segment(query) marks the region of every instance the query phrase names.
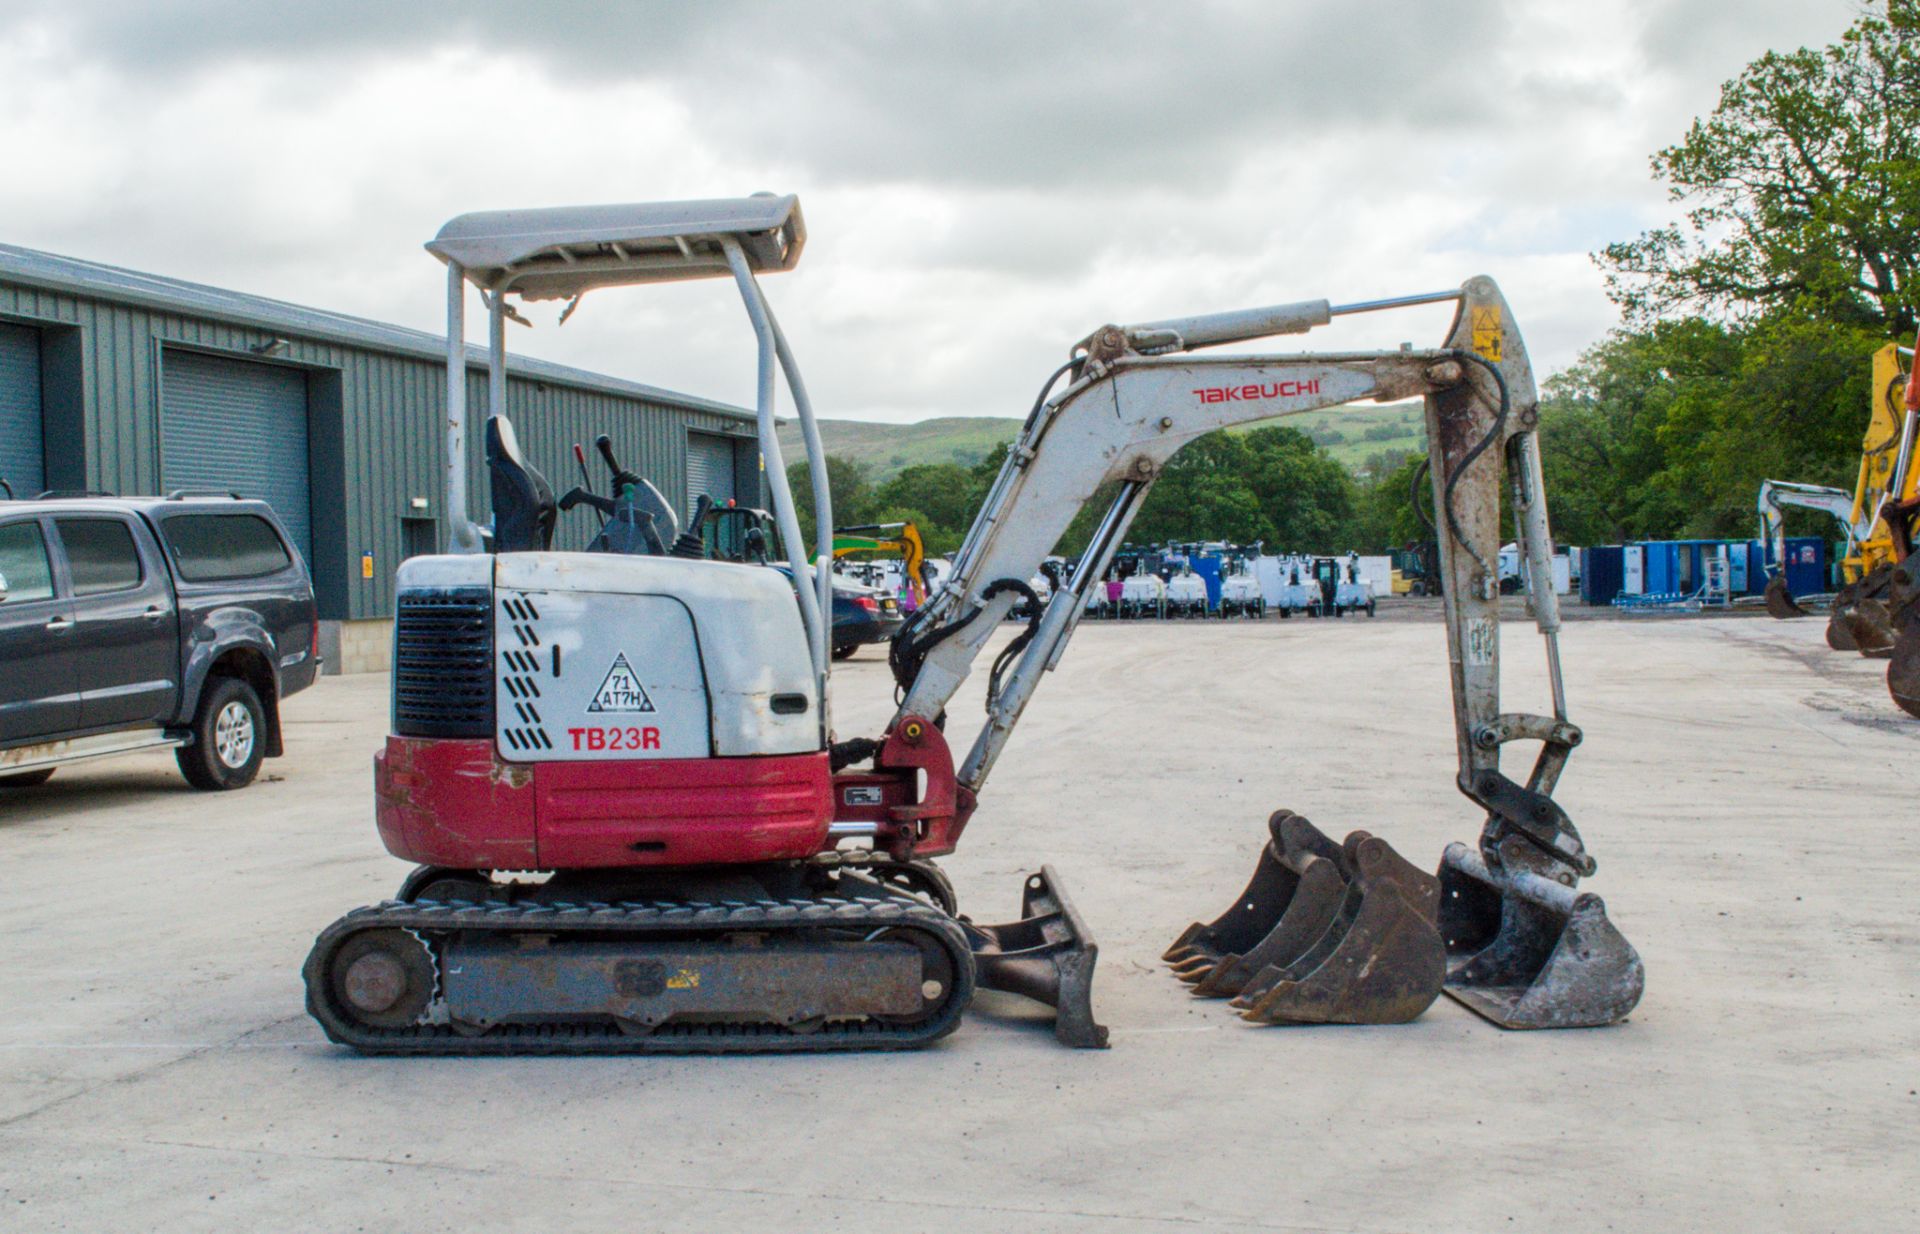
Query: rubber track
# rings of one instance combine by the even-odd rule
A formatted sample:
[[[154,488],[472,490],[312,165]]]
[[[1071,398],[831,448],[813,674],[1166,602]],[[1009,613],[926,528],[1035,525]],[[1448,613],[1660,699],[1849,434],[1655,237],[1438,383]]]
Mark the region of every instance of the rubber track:
[[[891,1050],[921,1047],[953,1030],[974,993],[974,965],[965,934],[953,918],[918,901],[825,898],[742,902],[490,904],[390,901],[352,911],[321,932],[303,968],[309,1010],[331,1040],[370,1055],[441,1055],[446,1056],[779,1053]],[[866,930],[884,927],[916,929],[934,938],[951,956],[955,977],[945,1003],[928,1019],[906,1027],[868,1021],[824,1025],[804,1034],[777,1024],[666,1024],[645,1035],[628,1035],[608,1023],[497,1025],[481,1035],[466,1035],[445,1024],[380,1029],[351,1022],[335,1007],[327,976],[330,958],[351,936],[369,929],[399,928],[430,936],[456,931],[629,934],[637,941],[676,939],[732,931]]]

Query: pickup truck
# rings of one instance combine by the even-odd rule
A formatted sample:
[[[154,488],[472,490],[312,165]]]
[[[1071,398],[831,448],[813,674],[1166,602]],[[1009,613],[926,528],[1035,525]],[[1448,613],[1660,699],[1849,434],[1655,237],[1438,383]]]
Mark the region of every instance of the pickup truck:
[[[0,500],[0,790],[43,784],[61,764],[143,750],[173,748],[182,774],[195,788],[224,791],[253,781],[263,758],[282,754],[280,701],[312,684],[319,670],[317,614],[309,574],[268,504],[231,497],[178,493],[168,497],[44,496],[37,500]]]

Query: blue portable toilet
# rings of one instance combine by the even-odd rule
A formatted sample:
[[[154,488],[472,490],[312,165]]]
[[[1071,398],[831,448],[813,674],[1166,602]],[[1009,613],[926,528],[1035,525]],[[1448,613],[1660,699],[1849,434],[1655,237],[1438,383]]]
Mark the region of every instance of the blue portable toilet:
[[[1829,590],[1827,567],[1827,544],[1820,537],[1790,537],[1785,540],[1785,570],[1788,589],[1795,596],[1823,593]]]
[[[1749,546],[1744,542],[1730,541],[1725,544],[1728,563],[1728,574],[1729,594],[1735,596],[1749,594]]]
[[[1218,611],[1222,592],[1221,571],[1222,561],[1218,556],[1194,554],[1189,563],[1194,573],[1202,579],[1206,590],[1207,606],[1210,611]]]
[[[1679,588],[1678,544],[1668,541],[1643,542],[1645,557],[1645,593],[1651,595],[1670,593]]]
[[[1580,588],[1580,593],[1584,602],[1591,605],[1608,605],[1621,593],[1623,582],[1623,547],[1618,545],[1590,547],[1584,550]]]

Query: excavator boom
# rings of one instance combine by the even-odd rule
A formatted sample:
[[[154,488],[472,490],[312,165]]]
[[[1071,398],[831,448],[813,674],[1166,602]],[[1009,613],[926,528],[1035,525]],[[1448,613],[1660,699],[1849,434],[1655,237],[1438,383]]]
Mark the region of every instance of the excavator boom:
[[[1478,849],[1450,856],[1440,876],[1474,911],[1453,922],[1439,914],[1448,960],[1407,921],[1434,921],[1433,900],[1362,832],[1336,847],[1294,815],[1275,815],[1271,904],[1284,930],[1296,888],[1324,884],[1320,925],[1289,952],[1248,1012],[1269,1019],[1407,1019],[1409,982],[1436,997],[1443,980],[1470,1007],[1513,1028],[1610,1022],[1625,1015],[1639,998],[1640,960],[1608,922],[1598,898],[1569,890],[1595,867],[1576,829],[1550,795],[1580,731],[1567,720],[1559,668],[1550,538],[1536,438],[1538,407],[1530,364],[1509,310],[1493,280],[1477,277],[1455,291],[1338,307],[1322,301],[1097,330],[1053,378],[1069,377],[1065,390],[1037,402],[958,555],[947,587],[895,640],[892,663],[903,692],[895,726],[942,715],[1002,618],[1030,593],[1025,583],[1103,485],[1118,491],[1072,574],[992,666],[985,722],[956,773],[968,813],[1044,673],[1057,665],[1095,586],[1168,460],[1188,441],[1219,428],[1360,402],[1425,398],[1433,501],[1443,574],[1460,766],[1458,788],[1488,813]],[[1201,347],[1311,329],[1337,315],[1440,301],[1458,303],[1446,344],[1429,350],[1216,357],[1192,354]],[[1548,657],[1553,696],[1550,716],[1500,712],[1498,556],[1503,475],[1523,546],[1523,574]],[[1405,943],[1393,952],[1408,973],[1372,1010],[1328,970],[1372,972],[1366,948],[1349,944],[1370,930]],[[1524,783],[1501,774],[1501,749],[1522,740],[1542,743]],[[1207,963],[1207,944],[1192,932],[1175,947],[1189,975]],[[1364,911],[1391,896],[1394,911]],[[1582,945],[1567,941],[1577,921]]]

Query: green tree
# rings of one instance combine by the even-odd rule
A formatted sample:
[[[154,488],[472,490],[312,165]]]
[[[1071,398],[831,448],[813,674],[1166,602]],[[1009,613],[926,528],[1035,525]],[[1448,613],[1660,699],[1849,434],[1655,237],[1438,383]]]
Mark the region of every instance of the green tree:
[[[1668,184],[1671,198],[1689,205],[1683,221],[1607,247],[1598,257],[1613,295],[1637,327],[1681,311],[1733,319],[1789,307],[1802,316],[1857,323],[1910,338],[1916,326],[1914,280],[1920,257],[1920,41],[1920,0],[1887,0],[1885,17],[1863,16],[1833,46],[1766,53],[1725,85],[1713,113],[1694,122],[1683,141],[1652,156],[1653,173]]]

